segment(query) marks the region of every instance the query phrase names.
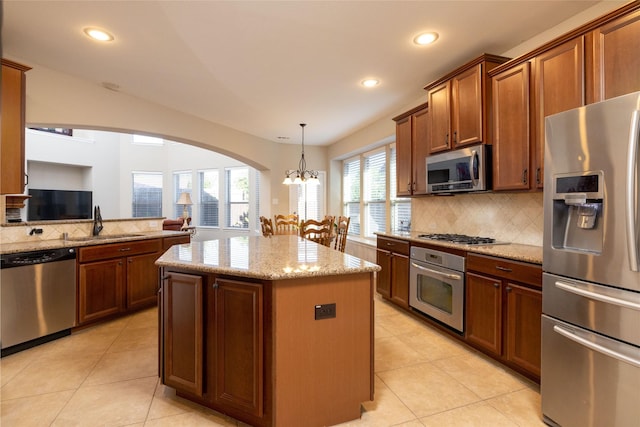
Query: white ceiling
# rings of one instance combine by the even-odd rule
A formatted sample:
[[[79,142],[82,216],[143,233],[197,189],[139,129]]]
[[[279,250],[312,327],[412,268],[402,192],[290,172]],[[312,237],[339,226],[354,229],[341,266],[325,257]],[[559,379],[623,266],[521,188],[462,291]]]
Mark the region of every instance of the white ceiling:
[[[299,123],[306,122],[305,143],[321,145],[331,144],[376,121],[396,113],[425,94],[423,86],[482,53],[503,53],[535,35],[594,5],[597,1],[562,0],[544,1],[213,1],[45,1],[5,0],[2,39],[4,58],[19,58],[31,66],[38,64],[100,84],[106,82],[118,85],[120,91],[270,140],[280,142],[279,136],[291,137],[290,143],[299,143]],[[88,26],[102,27],[115,35],[115,41],[107,44],[90,41],[81,31]],[[412,45],[413,36],[424,30],[436,31],[441,35],[436,44],[426,47]],[[366,90],[359,83],[368,76],[380,79],[381,86]]]

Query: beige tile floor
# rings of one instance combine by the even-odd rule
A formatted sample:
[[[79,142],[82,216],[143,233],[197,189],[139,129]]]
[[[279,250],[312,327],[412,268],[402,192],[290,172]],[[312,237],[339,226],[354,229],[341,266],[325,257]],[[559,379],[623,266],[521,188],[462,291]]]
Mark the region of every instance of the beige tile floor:
[[[82,331],[61,339],[0,359],[1,426],[150,426],[246,426],[240,422],[177,397],[173,391],[159,383],[157,375],[157,310],[151,309]],[[411,427],[434,426],[542,426],[538,386],[408,315],[376,297],[375,366],[375,401],[363,403],[362,418],[341,426],[398,426]]]

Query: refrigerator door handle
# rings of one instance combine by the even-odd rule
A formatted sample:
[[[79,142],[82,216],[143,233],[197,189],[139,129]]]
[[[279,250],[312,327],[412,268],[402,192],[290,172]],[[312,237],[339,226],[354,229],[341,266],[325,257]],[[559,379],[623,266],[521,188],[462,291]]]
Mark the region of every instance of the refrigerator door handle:
[[[558,333],[566,338],[571,340],[592,350],[629,364],[638,368],[640,368],[640,360],[631,357],[610,349],[601,344],[594,342],[584,337],[577,335],[575,330],[569,330],[559,325],[554,325],[553,328],[554,332]],[[581,335],[590,336],[595,341],[599,338],[594,334],[582,332]]]
[[[627,160],[626,205],[626,215],[627,237],[628,256],[631,271],[638,272],[638,242],[637,219],[637,209],[635,204],[638,194],[637,182],[638,166],[638,147],[640,135],[640,110],[636,110],[632,113]]]
[[[555,286],[560,289],[571,293],[591,299],[638,311],[640,311],[640,303],[635,303],[635,302],[622,299],[602,293],[598,293],[590,291],[589,290],[580,288],[578,284],[572,284],[556,281]],[[606,292],[604,288],[602,292]]]

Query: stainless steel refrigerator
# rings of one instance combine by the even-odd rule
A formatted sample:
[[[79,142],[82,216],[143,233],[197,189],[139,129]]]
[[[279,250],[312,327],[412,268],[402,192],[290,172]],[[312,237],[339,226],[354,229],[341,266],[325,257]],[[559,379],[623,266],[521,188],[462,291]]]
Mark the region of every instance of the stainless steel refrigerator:
[[[639,140],[640,136],[640,91],[547,117],[544,183],[543,291],[541,391],[543,418],[547,424],[565,427],[604,426],[640,426],[640,206]]]

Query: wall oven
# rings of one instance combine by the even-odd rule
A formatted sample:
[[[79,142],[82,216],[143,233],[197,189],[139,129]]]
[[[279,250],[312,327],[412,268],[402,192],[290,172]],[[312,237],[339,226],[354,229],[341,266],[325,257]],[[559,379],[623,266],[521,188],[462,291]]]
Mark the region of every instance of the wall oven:
[[[455,150],[426,157],[427,185],[427,193],[436,193],[466,192],[491,190],[491,147],[484,144]]]
[[[429,316],[462,333],[464,332],[464,296],[465,288],[464,284],[465,258],[457,255],[420,247],[411,247],[410,256],[410,292],[409,303],[411,307]]]

